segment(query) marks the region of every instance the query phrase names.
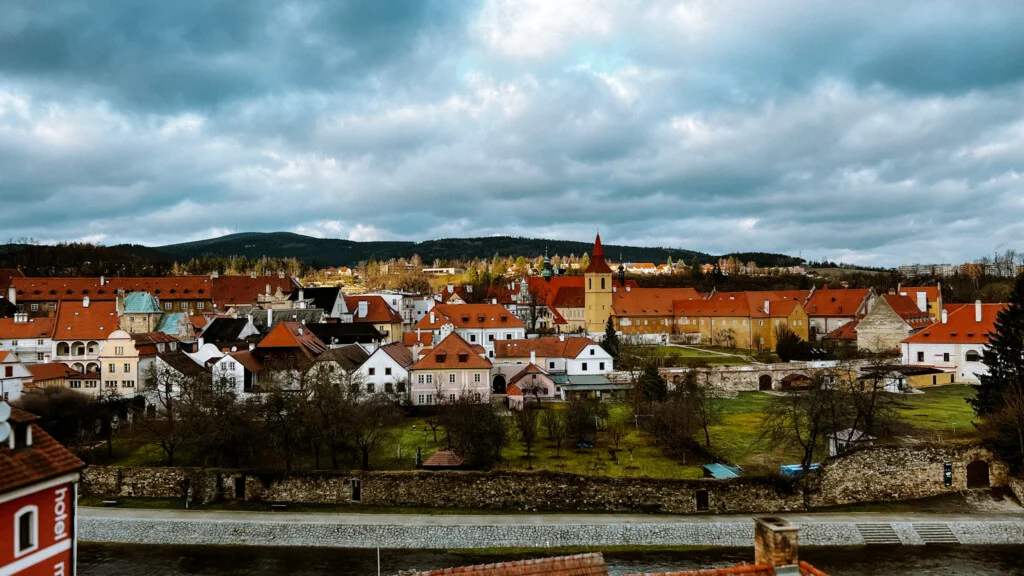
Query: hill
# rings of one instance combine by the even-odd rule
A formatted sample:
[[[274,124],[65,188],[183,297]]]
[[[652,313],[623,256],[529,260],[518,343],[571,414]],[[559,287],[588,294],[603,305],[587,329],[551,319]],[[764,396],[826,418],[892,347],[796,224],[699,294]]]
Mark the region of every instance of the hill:
[[[172,260],[186,261],[192,258],[240,256],[259,258],[263,256],[279,258],[298,258],[309,265],[322,266],[352,266],[372,258],[382,261],[393,258],[408,258],[417,253],[428,265],[435,260],[462,260],[476,258],[486,259],[494,255],[534,257],[545,254],[566,256],[573,254],[579,256],[591,250],[593,243],[503,236],[475,238],[453,238],[414,242],[385,241],[371,242],[358,242],[340,239],[321,239],[293,233],[275,232],[271,233],[240,233],[211,239],[151,248]],[[664,263],[670,257],[675,261],[691,262],[695,256],[702,262],[716,260],[716,256],[690,250],[666,248],[638,247],[605,244],[605,251],[611,260]],[[800,263],[800,259],[784,255],[756,253],[751,258],[761,266],[793,265]]]

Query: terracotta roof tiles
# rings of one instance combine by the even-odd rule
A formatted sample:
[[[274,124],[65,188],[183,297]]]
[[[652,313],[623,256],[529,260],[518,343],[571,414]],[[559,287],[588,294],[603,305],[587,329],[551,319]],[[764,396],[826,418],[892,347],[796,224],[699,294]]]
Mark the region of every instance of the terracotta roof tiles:
[[[830,289],[825,287],[815,291],[806,302],[805,309],[810,317],[856,317],[869,293],[870,289]]]
[[[613,309],[616,315],[629,317],[648,316],[673,316],[673,301],[700,300],[701,294],[692,288],[636,288],[628,290],[617,289],[612,296]]]
[[[589,345],[596,344],[595,340],[585,337],[567,337],[563,340],[558,337],[544,337],[538,338],[507,340],[498,340],[494,341],[495,358],[510,358],[529,357],[531,352],[535,352],[538,358],[575,358]]]
[[[449,335],[411,367],[411,370],[451,369],[491,369],[492,363],[479,355],[482,348],[478,346],[474,348],[454,332]]]
[[[53,338],[57,340],[102,340],[107,338],[109,334],[119,329],[119,322],[116,312],[116,306],[114,300],[102,301],[91,301],[87,307],[80,301],[65,300],[58,307],[57,320]]]
[[[56,318],[32,318],[25,322],[15,322],[15,318],[0,318],[0,339],[43,339],[52,338],[56,325]]]
[[[947,323],[938,322],[903,340],[904,343],[924,343],[947,344],[951,343],[972,344],[987,344],[989,333],[995,329],[995,324],[998,314],[1008,306],[1005,304],[981,304],[981,322],[976,322],[976,305],[965,305],[947,313]]]
[[[345,296],[346,307],[353,316],[353,323],[366,322],[378,324],[399,324],[403,322],[401,315],[394,311],[381,296],[373,295],[364,295],[362,296]],[[359,303],[366,302],[366,316],[358,316],[359,308]]]
[[[38,417],[17,408],[12,408],[11,421],[18,424],[26,424],[32,427],[32,446],[25,449],[12,451],[6,442],[0,444],[0,493],[9,492],[22,487],[44,481],[51,478],[83,469],[86,464],[61,445],[35,423]]]
[[[468,304],[456,305],[436,304],[433,309],[417,322],[416,327],[425,330],[436,330],[447,323],[451,323],[457,328],[522,328],[526,325],[501,305],[489,304]],[[431,320],[432,315],[434,319],[433,324]]]

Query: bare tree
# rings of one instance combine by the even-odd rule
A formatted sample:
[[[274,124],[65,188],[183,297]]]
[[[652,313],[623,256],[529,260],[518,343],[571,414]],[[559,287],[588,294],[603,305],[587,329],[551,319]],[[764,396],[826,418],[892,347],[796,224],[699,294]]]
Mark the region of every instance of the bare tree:
[[[200,377],[183,374],[173,369],[161,368],[154,363],[141,380],[141,391],[148,403],[145,413],[136,416],[136,421],[150,444],[157,446],[164,452],[166,465],[173,466],[175,457],[181,448],[195,439],[202,429],[202,416],[200,408],[200,399],[210,384]]]
[[[538,436],[538,413],[539,409],[532,405],[528,404],[520,410],[513,412],[513,421],[520,440],[525,450],[528,461],[532,458],[532,451]],[[532,462],[529,467],[532,468]]]
[[[389,436],[391,429],[402,420],[402,413],[394,404],[384,396],[374,395],[353,404],[349,418],[348,434],[349,444],[357,454],[362,470],[369,470],[371,455],[376,452]]]

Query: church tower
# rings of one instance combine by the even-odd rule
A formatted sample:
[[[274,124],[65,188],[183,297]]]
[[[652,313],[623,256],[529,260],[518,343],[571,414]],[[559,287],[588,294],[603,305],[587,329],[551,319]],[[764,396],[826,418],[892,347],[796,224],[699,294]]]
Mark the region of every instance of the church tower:
[[[586,332],[591,333],[599,333],[604,332],[608,318],[612,313],[612,280],[613,272],[606,263],[599,233],[596,238],[589,265],[585,271],[585,312]]]

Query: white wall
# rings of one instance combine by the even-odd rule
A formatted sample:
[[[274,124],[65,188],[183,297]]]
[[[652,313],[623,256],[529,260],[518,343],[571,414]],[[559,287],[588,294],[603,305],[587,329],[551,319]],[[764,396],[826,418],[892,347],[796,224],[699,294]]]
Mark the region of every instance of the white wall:
[[[426,396],[436,396],[438,380],[442,383],[441,392],[448,400],[453,393],[457,399],[465,392],[472,394],[479,394],[481,403],[489,402],[490,396],[490,390],[489,369],[480,369],[411,371],[410,376],[411,382],[411,401],[415,405],[437,404],[439,399],[435,398],[428,402]],[[448,375],[453,373],[456,375],[455,382],[451,383]],[[432,376],[432,381],[428,383],[426,376]],[[421,374],[424,378],[424,382],[419,382]],[[479,382],[474,381],[478,374]],[[423,400],[419,399],[422,394]]]
[[[24,365],[49,363],[53,357],[53,344],[51,338],[37,339],[33,338],[29,339],[22,338],[20,339],[0,339],[0,350],[15,352]],[[42,359],[38,356],[42,353]]]
[[[603,375],[612,372],[614,368],[612,357],[602,348],[596,344],[592,344],[587,346],[576,358],[570,359],[566,362],[566,371],[567,375]],[[600,366],[604,362],[604,369]]]
[[[957,382],[976,384],[980,382],[977,376],[988,374],[988,367],[983,362],[966,362],[966,354],[971,351],[979,352],[983,355],[985,350],[984,346],[978,344],[928,343],[902,343],[903,364],[913,366],[918,365],[935,367],[950,372],[955,372]],[[923,360],[918,360],[919,353],[923,353]],[[945,361],[944,354],[949,354],[949,360]]]
[[[24,383],[32,381],[31,373],[24,366],[15,352],[7,355],[2,363],[0,363],[0,399],[12,402],[18,400],[22,395]],[[7,368],[10,368],[11,376],[7,375]]]
[[[408,380],[408,370],[402,366],[383,350],[378,348],[363,364],[356,369],[355,373],[360,375],[367,384],[373,383],[373,392],[382,392],[386,390],[385,384],[391,384],[394,391],[396,383],[403,380]],[[374,374],[370,375],[370,369],[373,369]],[[388,370],[392,372],[387,374]]]

